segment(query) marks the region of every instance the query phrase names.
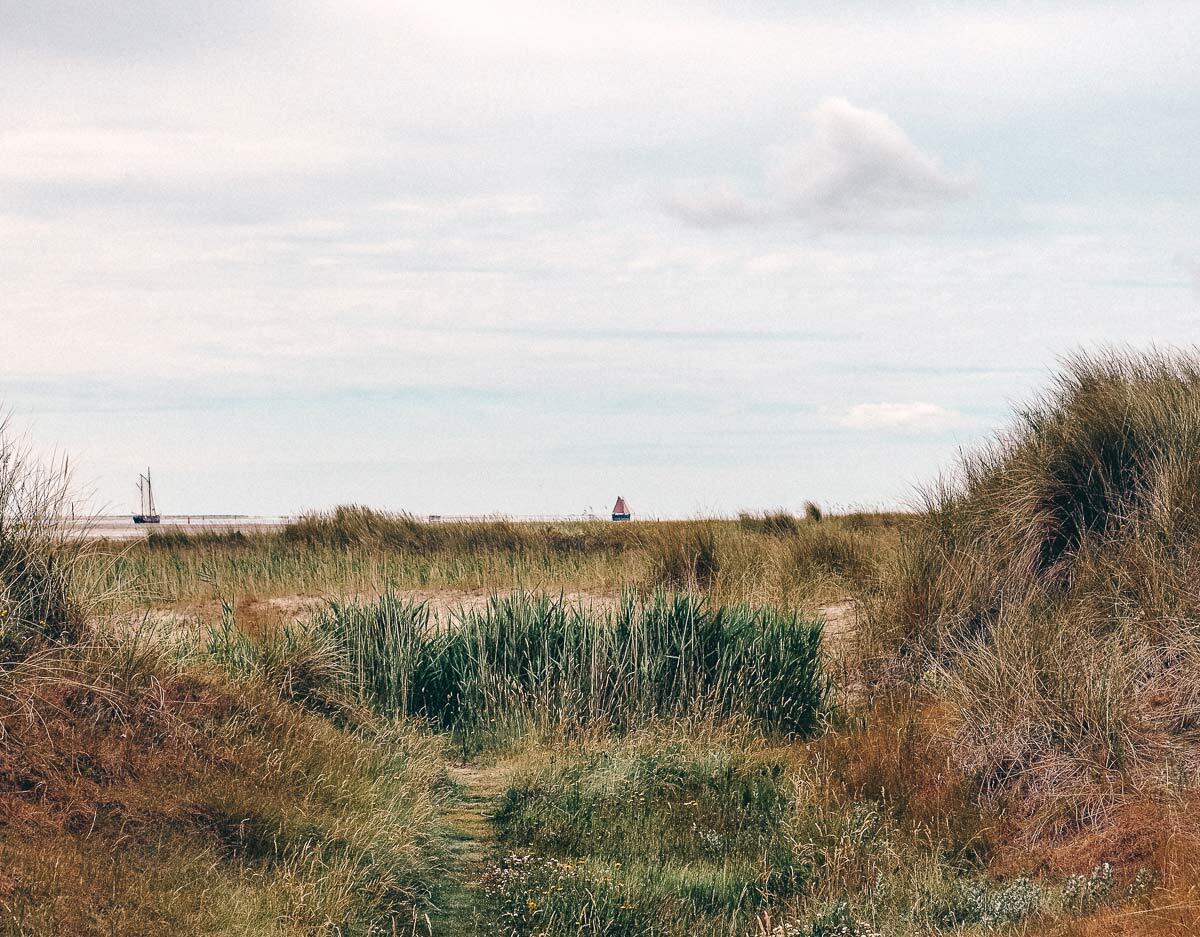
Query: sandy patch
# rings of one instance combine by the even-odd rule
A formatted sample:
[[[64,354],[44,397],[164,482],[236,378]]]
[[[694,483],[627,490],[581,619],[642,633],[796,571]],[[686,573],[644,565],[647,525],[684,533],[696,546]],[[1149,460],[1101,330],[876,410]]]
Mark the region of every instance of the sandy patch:
[[[295,594],[262,598],[245,597],[235,601],[233,609],[235,620],[240,627],[251,633],[306,619],[331,600],[343,604],[372,602],[379,598],[379,592],[334,595]],[[463,590],[407,590],[395,590],[397,595],[408,601],[424,603],[436,621],[447,624],[456,614],[484,610],[494,595],[506,596],[512,594],[512,590],[497,592],[475,592]],[[151,609],[126,618],[153,628],[194,629],[220,622],[224,607],[219,600]],[[566,603],[600,611],[615,609],[620,603],[620,595],[585,592],[568,592],[562,594]]]

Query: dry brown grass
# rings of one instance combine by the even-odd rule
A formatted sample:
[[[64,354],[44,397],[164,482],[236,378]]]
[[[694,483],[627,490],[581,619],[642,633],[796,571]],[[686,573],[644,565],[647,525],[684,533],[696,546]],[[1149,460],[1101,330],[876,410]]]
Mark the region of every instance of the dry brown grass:
[[[4,670],[0,709],[0,853],[6,860],[0,883],[1,932],[28,934],[260,934],[263,918],[277,920],[278,934],[316,933],[335,922],[356,928],[370,922],[407,921],[423,900],[434,863],[427,834],[437,812],[434,790],[442,774],[438,744],[399,732],[380,735],[368,724],[348,733],[250,686],[234,686],[218,676],[179,666],[158,652],[98,641],[46,650]]]
[[[842,805],[864,800],[886,804],[890,812],[904,824],[933,831],[978,856],[989,856],[999,823],[976,799],[977,785],[955,760],[942,732],[946,707],[932,700],[915,697],[878,700],[852,725],[824,737],[810,746],[816,769],[824,777],[829,796]]]

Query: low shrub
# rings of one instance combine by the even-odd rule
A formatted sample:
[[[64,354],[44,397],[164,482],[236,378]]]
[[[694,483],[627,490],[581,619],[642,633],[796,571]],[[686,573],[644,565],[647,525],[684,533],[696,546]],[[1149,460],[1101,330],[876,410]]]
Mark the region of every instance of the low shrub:
[[[946,896],[936,901],[930,909],[930,917],[933,925],[940,930],[960,928],[965,925],[981,925],[990,927],[1021,922],[1040,913],[1044,902],[1043,889],[1028,878],[1019,878],[1010,882],[993,883],[977,878],[955,882]]]
[[[624,861],[638,859],[649,862],[660,856],[679,862],[721,861],[736,858],[779,859],[781,829],[790,812],[794,793],[781,762],[742,750],[669,740],[651,732],[628,743],[585,752],[567,764],[513,784],[502,798],[494,816],[502,842],[557,856],[587,856]]]
[[[514,924],[509,934],[574,934],[583,921],[583,933],[613,933],[713,935],[744,932],[766,903],[805,888],[809,870],[791,866],[787,829],[793,788],[782,764],[749,738],[713,728],[694,736],[683,726],[657,725],[619,741],[585,743],[578,754],[535,767],[517,777],[494,814],[500,840],[515,855],[486,878],[489,885],[503,882],[501,909]]]
[[[482,877],[481,886],[496,933],[505,937],[549,937],[553,935],[604,935],[608,937],[645,937],[663,933],[656,921],[666,910],[631,903],[630,895],[614,877],[614,869],[585,861],[567,861],[526,853],[516,853],[505,856],[486,869]]]

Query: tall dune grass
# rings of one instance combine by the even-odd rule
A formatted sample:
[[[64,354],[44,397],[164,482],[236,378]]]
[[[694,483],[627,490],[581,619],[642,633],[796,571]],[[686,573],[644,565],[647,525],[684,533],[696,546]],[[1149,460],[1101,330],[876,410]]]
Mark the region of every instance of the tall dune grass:
[[[46,466],[33,459],[27,444],[9,431],[6,421],[0,420],[0,646],[11,652],[37,644],[44,640],[67,641],[81,637],[95,595],[90,581],[85,580],[82,569],[91,545],[65,522],[70,502],[70,475],[66,464]]]
[[[1195,589],[1200,553],[1200,360],[1189,354],[1113,353],[1071,358],[1049,392],[1019,413],[1014,429],[970,457],[928,494],[926,509],[888,566],[885,585],[865,616],[868,671],[876,677],[917,679],[956,705],[958,756],[988,788],[1025,791],[1023,805],[1040,823],[1088,820],[1131,791],[1199,781],[1190,752],[1200,717],[1200,594]]]
[[[534,551],[561,554],[619,553],[639,544],[641,526],[578,522],[538,523],[515,522],[501,518],[484,521],[427,522],[407,514],[378,511],[361,505],[344,505],[326,513],[310,513],[286,525],[280,534],[283,540],[308,546],[369,547],[426,553],[441,552],[479,553],[493,551],[512,553]]]
[[[783,509],[758,513],[742,512],[738,514],[738,525],[743,529],[759,533],[772,534],[778,536],[794,536],[800,528],[801,522],[791,513]]]

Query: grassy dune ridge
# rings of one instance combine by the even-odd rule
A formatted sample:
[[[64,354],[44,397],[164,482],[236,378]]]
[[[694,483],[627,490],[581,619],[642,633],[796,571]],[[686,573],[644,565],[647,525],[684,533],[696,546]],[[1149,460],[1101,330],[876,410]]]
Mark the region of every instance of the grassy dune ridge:
[[[956,755],[993,791],[1021,790],[1022,805],[1041,823],[1069,826],[1097,818],[1128,794],[1178,791],[1196,784],[1195,731],[1200,724],[1200,601],[1194,587],[1200,550],[1200,367],[1188,356],[1160,355],[1077,357],[1043,398],[1021,411],[1015,431],[964,461],[957,472],[930,493],[926,510],[885,569],[886,584],[870,607],[866,631],[881,679],[921,680],[962,714],[955,735]]]

